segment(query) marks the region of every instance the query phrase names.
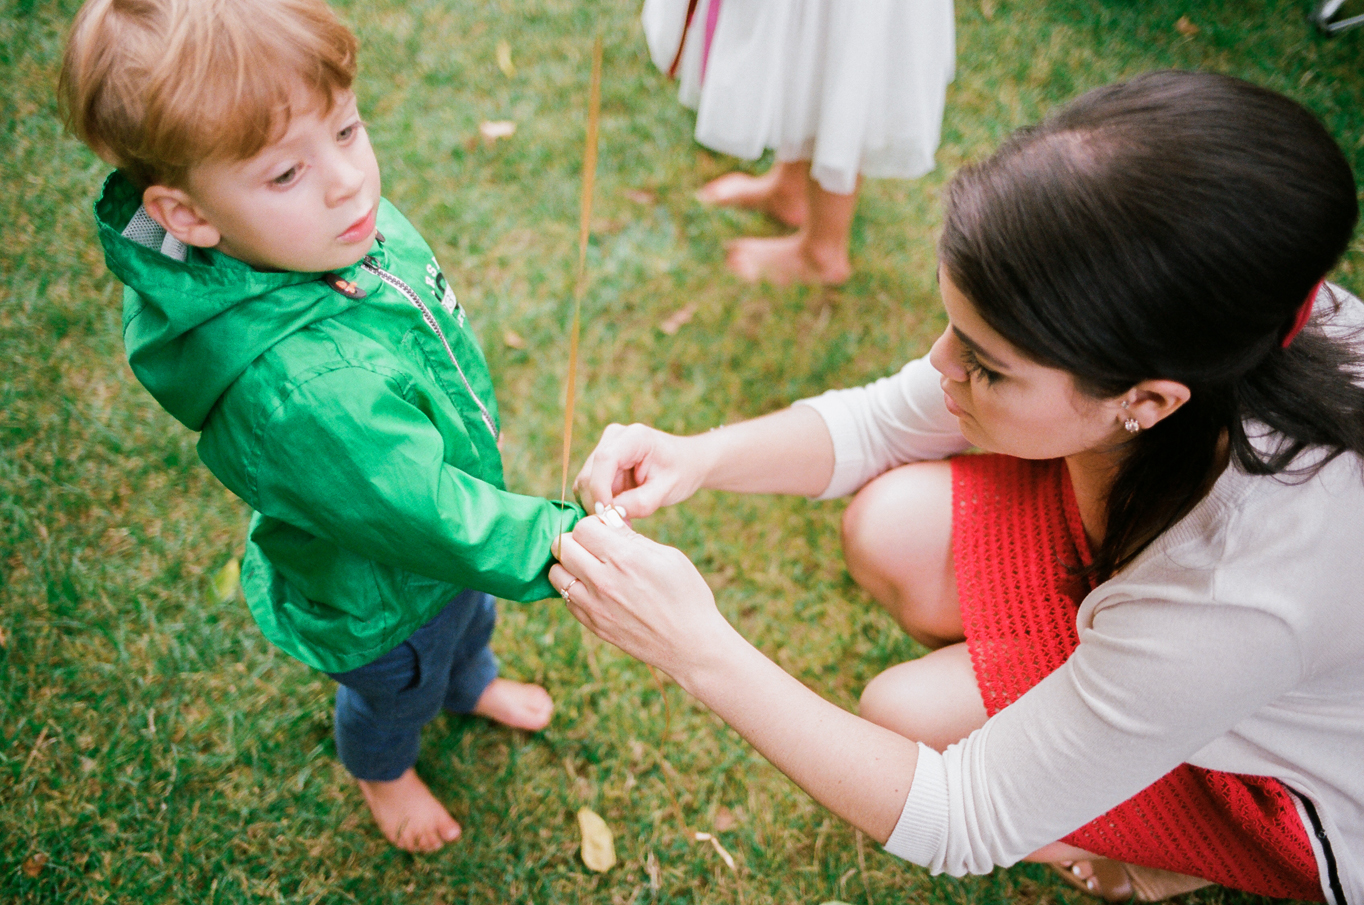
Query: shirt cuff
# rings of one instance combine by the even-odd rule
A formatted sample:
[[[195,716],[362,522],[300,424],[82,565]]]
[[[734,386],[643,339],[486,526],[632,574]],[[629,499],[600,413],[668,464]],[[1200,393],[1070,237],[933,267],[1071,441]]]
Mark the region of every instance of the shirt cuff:
[[[822,417],[831,438],[834,450],[834,467],[829,483],[823,492],[812,498],[818,500],[841,498],[858,490],[866,480],[863,476],[864,463],[858,440],[858,426],[856,418],[843,399],[837,397],[843,390],[830,390],[818,396],[800,400],[792,404],[810,406]]]
[[[948,822],[949,807],[945,761],[940,753],[920,743],[914,777],[900,817],[884,848],[888,853],[920,866],[930,866],[937,862],[945,839]]]

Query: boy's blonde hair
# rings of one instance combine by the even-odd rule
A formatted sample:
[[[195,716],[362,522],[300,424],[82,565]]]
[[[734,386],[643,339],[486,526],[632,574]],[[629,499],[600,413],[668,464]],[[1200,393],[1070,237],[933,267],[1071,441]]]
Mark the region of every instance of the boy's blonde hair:
[[[59,86],[66,122],[73,133],[142,189],[154,183],[183,188],[191,166],[210,160],[244,160],[254,155],[286,128],[300,89],[325,112],[330,111],[336,92],[349,89],[355,76],[358,42],[323,0],[88,0],[77,16],[67,42]]]

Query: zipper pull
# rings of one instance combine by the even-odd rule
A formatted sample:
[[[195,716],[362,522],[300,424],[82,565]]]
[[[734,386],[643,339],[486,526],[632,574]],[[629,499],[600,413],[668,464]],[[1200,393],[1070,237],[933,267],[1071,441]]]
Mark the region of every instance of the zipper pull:
[[[355,283],[334,272],[326,272],[321,275],[322,281],[332,289],[347,298],[354,300],[364,299],[368,293]]]

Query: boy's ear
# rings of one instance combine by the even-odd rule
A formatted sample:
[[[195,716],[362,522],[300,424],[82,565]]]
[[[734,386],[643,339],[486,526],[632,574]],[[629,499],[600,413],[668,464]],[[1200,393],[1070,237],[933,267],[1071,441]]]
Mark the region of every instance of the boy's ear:
[[[143,204],[149,216],[171,235],[186,245],[208,248],[218,245],[221,238],[219,231],[204,217],[188,194],[180,189],[159,185],[151,185],[143,192]]]

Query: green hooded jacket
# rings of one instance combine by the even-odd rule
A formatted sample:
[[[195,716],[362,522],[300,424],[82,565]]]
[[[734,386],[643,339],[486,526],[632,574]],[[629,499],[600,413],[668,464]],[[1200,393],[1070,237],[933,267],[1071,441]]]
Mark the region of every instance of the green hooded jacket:
[[[137,378],[169,413],[199,435],[198,454],[215,476],[253,508],[241,574],[245,599],[264,634],[289,654],[318,669],[336,673],[364,665],[397,646],[466,587],[516,601],[538,600],[555,594],[547,578],[551,539],[581,518],[581,508],[506,491],[498,446],[498,414],[486,361],[426,242],[392,205],[383,200],[378,215],[379,237],[364,260],[337,274],[259,272],[223,253],[179,245],[145,215],[136,188],[115,172],[94,207],[108,267],[125,285],[123,333],[130,364]]]

